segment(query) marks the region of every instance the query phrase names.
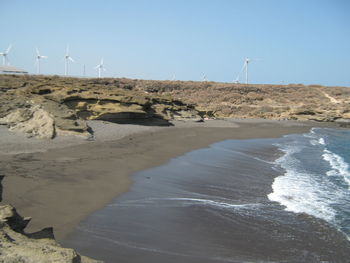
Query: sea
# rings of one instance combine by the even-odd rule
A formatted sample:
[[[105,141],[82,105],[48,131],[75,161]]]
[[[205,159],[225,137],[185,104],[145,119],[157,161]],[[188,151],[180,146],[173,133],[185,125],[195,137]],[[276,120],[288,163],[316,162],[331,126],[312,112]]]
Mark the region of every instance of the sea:
[[[349,262],[350,254],[350,133],[348,129],[313,128],[306,134],[292,134],[276,139],[228,140],[213,144],[206,148],[193,151],[173,159],[164,165],[139,172],[133,175],[134,183],[129,191],[86,219],[63,241],[64,245],[76,248],[80,253],[109,262],[168,262],[200,263],[234,262]]]

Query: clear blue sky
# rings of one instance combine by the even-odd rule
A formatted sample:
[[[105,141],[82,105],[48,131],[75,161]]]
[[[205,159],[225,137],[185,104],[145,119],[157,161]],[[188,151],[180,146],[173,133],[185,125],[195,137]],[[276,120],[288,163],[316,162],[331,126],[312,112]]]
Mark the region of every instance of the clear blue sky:
[[[350,0],[145,0],[105,1],[73,0],[30,0],[0,0],[1,11],[0,52],[11,43],[13,46],[9,56],[11,64],[25,69],[32,73],[36,72],[34,61],[36,47],[49,58],[42,61],[42,73],[63,75],[64,71],[64,56],[66,45],[70,46],[70,54],[77,62],[70,64],[69,73],[75,76],[82,75],[84,63],[87,76],[97,76],[97,72],[94,68],[103,56],[106,69],[104,76],[150,79],[171,79],[174,73],[178,80],[201,80],[204,72],[209,80],[224,82],[231,82],[241,69],[245,57],[258,58],[263,59],[250,63],[251,83],[296,83],[350,86]]]

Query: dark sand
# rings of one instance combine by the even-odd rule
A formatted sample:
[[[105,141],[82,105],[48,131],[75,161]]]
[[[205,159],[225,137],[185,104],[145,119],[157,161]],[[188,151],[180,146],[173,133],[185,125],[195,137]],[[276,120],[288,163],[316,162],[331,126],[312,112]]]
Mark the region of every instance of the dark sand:
[[[173,263],[273,262],[345,262],[350,252],[350,244],[343,235],[325,222],[314,217],[285,211],[279,204],[268,200],[267,195],[272,191],[271,186],[273,181],[282,171],[273,165],[273,160],[280,154],[273,145],[279,139],[254,139],[252,140],[226,140],[172,159],[164,165],[138,172],[133,175],[134,183],[128,192],[115,199],[107,206],[95,212],[79,224],[77,228],[62,241],[63,245],[76,248],[80,252],[103,260],[107,263],[121,262],[126,263],[162,262]]]
[[[312,127],[321,125],[317,123],[283,122],[273,121],[229,121],[211,121],[204,123],[178,123],[173,127],[144,129],[137,133],[137,126],[131,126],[130,132],[125,132],[122,137],[115,136],[116,140],[111,136],[106,140],[101,139],[93,142],[71,142],[79,145],[56,147],[43,147],[44,150],[51,148],[45,152],[35,152],[11,154],[0,153],[0,160],[1,174],[6,176],[3,182],[3,202],[12,204],[24,216],[31,216],[33,219],[29,227],[29,232],[53,225],[57,239],[61,239],[65,236],[82,220],[92,213],[108,204],[112,199],[128,190],[132,182],[129,175],[137,171],[163,164],[171,158],[181,155],[192,150],[205,147],[215,142],[227,139],[267,138],[279,137],[285,134],[306,132]],[[18,144],[14,136],[10,141],[6,141],[6,149]]]

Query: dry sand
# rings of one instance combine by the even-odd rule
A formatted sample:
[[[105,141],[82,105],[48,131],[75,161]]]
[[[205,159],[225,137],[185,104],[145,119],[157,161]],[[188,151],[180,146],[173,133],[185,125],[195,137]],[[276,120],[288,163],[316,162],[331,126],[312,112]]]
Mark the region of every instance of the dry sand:
[[[227,139],[240,139],[280,137],[285,134],[307,132],[310,128],[322,124],[309,122],[305,123],[298,122],[247,120],[210,120],[203,123],[187,122],[175,122],[173,127],[155,127],[135,125],[121,125],[96,121],[88,123],[94,129],[94,140],[72,137],[63,137],[53,140],[28,139],[8,132],[4,127],[0,127],[0,174],[5,175],[3,182],[3,202],[13,204],[22,215],[34,217],[27,230],[32,231],[49,226],[54,226],[56,238],[61,239],[75,227],[81,220],[94,211],[106,205],[115,197],[128,190],[132,180],[129,175],[137,171],[160,165],[175,157],[192,150],[205,147],[215,142]],[[329,126],[328,123],[321,126]]]

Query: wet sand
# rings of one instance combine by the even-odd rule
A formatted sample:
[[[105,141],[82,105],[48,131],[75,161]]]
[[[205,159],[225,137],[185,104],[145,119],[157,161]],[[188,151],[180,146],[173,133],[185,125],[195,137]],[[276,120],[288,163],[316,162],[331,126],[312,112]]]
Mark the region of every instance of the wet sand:
[[[159,262],[208,263],[235,262],[345,262],[350,252],[350,244],[343,235],[324,221],[304,214],[297,214],[285,211],[279,204],[268,200],[267,196],[272,190],[271,186],[274,178],[282,172],[280,167],[274,166],[273,160],[281,153],[272,145],[284,139],[254,139],[250,140],[226,140],[172,159],[164,165],[138,172],[133,175],[134,183],[128,192],[115,199],[107,206],[91,215],[63,240],[63,244],[86,254],[103,260],[107,263],[122,262],[128,263]]]
[[[17,137],[9,134],[2,131],[0,137],[7,137],[0,142],[5,147],[0,147],[0,160],[1,174],[5,176],[3,183],[3,202],[13,204],[23,216],[31,216],[33,219],[27,230],[32,231],[53,225],[57,239],[63,239],[82,220],[95,211],[109,204],[113,198],[129,190],[132,180],[129,175],[137,171],[158,166],[166,162],[171,158],[181,155],[192,150],[205,147],[213,143],[227,139],[270,138],[279,137],[285,134],[305,132],[315,126],[321,126],[317,123],[307,123],[251,120],[247,121],[228,120],[226,121],[208,121],[203,123],[177,122],[174,127],[141,127],[136,125],[122,126],[107,124],[97,124],[96,141],[88,141],[80,139],[68,139],[61,142],[39,141],[35,143],[30,139],[31,148],[24,151],[22,146],[27,144]]]

